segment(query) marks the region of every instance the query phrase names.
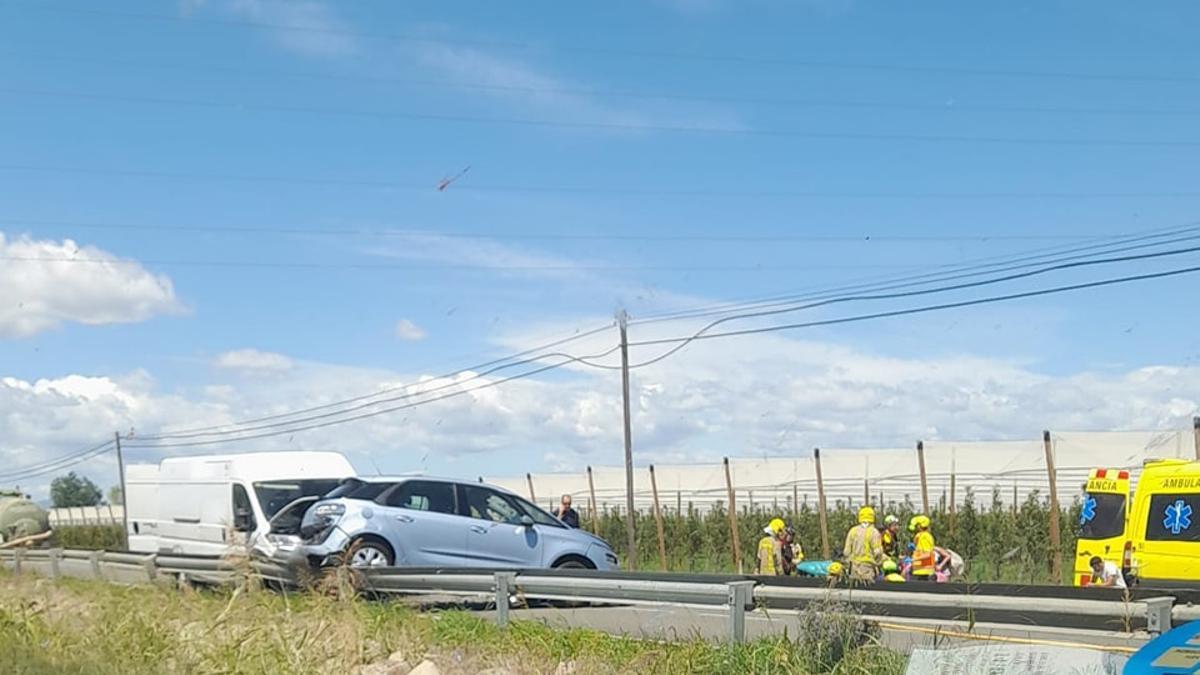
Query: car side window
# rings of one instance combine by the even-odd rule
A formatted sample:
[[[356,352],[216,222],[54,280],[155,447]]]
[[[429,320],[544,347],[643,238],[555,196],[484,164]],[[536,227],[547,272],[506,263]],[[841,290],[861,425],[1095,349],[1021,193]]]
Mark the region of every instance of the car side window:
[[[386,505],[410,510],[427,511],[457,515],[458,511],[454,486],[450,483],[430,481],[406,481],[398,486],[386,496]]]
[[[466,505],[465,512],[469,517],[501,523],[516,524],[520,522],[523,512],[504,495],[491,489],[475,485],[465,485],[463,488]]]
[[[521,508],[525,515],[529,515],[536,524],[557,527],[561,528],[565,527],[562,523],[552,516],[531,503],[519,497],[510,497],[510,499],[516,503],[519,508]]]

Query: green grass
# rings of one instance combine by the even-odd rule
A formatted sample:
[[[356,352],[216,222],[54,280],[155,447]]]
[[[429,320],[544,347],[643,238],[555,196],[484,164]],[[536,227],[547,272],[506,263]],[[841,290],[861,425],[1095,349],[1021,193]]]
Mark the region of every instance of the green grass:
[[[658,642],[617,637],[590,630],[558,630],[536,622],[518,621],[502,630],[483,617],[460,611],[425,613],[394,603],[372,603],[317,594],[283,596],[247,586],[237,591],[180,591],[157,587],[126,587],[74,580],[51,581],[0,574],[0,660],[7,675],[54,673],[101,675],[165,673],[353,673],[360,665],[380,662],[398,650],[412,664],[429,657],[449,675],[502,667],[512,673],[553,673],[561,662],[574,663],[574,673],[638,673],[642,675],[689,673],[836,673],[842,675],[902,673],[904,657],[876,646],[860,622],[846,614],[831,625],[829,608],[813,610],[801,626],[820,620],[809,639],[772,638],[730,647],[691,638],[676,642]]]
[[[54,528],[55,545],[69,549],[102,550],[116,551],[124,549],[124,533],[122,525],[67,525]]]

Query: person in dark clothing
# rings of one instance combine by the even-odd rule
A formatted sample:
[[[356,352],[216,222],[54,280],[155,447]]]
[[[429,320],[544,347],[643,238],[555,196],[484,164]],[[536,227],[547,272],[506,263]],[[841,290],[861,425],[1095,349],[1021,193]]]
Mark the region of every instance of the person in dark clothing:
[[[579,516],[576,510],[572,508],[572,498],[570,494],[564,494],[561,499],[560,507],[553,514],[569,527],[578,529],[580,526],[580,521]]]

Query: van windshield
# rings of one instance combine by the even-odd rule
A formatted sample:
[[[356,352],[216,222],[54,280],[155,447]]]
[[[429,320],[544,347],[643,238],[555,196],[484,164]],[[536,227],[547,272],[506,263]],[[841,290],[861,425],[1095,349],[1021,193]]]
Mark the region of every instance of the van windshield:
[[[1086,539],[1104,539],[1121,536],[1125,528],[1125,495],[1109,493],[1085,493],[1080,516],[1080,537]]]
[[[323,497],[327,499],[343,498],[373,501],[389,488],[396,484],[389,482],[365,481],[355,478],[348,478],[330,492]]]
[[[303,479],[305,480],[259,482],[253,484],[256,494],[265,517],[269,520],[281,509],[297,499],[303,497],[324,495],[338,486],[341,481],[337,479]]]

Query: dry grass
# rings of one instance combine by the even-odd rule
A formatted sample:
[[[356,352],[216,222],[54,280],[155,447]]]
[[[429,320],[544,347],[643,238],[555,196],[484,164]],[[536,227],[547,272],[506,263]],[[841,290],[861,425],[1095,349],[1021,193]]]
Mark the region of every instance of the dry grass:
[[[379,663],[398,651],[412,664],[429,657],[447,674],[473,674],[494,667],[510,673],[553,673],[563,663],[572,663],[574,674],[635,672],[643,674],[706,673],[900,673],[904,658],[877,647],[849,645],[832,664],[827,650],[815,650],[808,644],[781,637],[729,648],[700,641],[661,643],[614,637],[590,630],[555,630],[534,622],[516,622],[504,631],[483,618],[464,612],[422,613],[395,603],[373,603],[322,594],[282,595],[245,585],[231,591],[182,591],[153,587],[128,587],[72,580],[56,582],[0,574],[0,656],[6,674],[63,673],[102,675],[157,673],[353,673],[365,664]]]

